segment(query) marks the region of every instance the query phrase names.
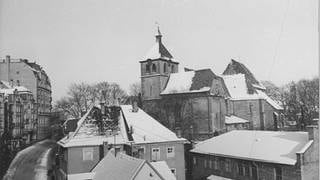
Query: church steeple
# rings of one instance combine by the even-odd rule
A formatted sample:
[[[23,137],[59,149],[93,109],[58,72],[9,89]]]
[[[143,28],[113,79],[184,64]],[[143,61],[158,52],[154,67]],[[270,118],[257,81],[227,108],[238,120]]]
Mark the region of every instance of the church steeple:
[[[157,27],[157,33],[155,37],[156,37],[156,42],[158,43],[162,43],[161,40],[162,36],[160,31],[160,27],[158,25]]]

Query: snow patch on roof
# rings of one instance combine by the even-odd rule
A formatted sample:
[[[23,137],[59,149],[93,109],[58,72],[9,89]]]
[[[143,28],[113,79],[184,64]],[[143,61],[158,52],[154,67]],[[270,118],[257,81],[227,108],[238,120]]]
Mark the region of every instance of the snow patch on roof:
[[[293,165],[297,162],[296,153],[300,151],[309,141],[307,132],[296,132],[264,131],[242,130],[235,130],[212,138],[202,142],[198,143],[195,147],[191,152],[206,154],[213,154],[232,157],[240,159],[246,159],[274,163]],[[270,144],[272,144],[275,148],[270,148]]]
[[[156,162],[150,162],[150,163],[158,172],[165,180],[176,180],[176,177],[175,176],[171,171],[169,167],[165,161],[158,161]]]
[[[190,71],[186,72],[174,73],[170,75],[167,86],[166,87],[162,92],[161,94],[165,94],[180,93],[184,93],[189,92],[190,89],[192,84],[192,80],[195,74],[195,72],[193,71]]]
[[[132,106],[128,105],[121,105],[122,111],[126,120],[128,124],[128,126],[133,128],[133,132],[132,136],[134,140],[135,143],[151,143],[155,142],[176,141],[185,141],[185,139],[176,137],[176,134],[171,131],[156,120],[154,119],[142,110],[140,109],[136,112],[132,112]]]
[[[225,116],[225,124],[233,124],[244,123],[248,123],[249,121],[233,115],[229,116]]]

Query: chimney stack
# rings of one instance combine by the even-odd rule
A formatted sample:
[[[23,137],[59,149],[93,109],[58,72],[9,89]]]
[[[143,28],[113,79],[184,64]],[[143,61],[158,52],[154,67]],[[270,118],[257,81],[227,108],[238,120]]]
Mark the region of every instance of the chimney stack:
[[[306,127],[309,137],[309,140],[317,140],[319,135],[318,125],[310,125]]]
[[[138,112],[138,110],[139,110],[137,101],[133,101],[132,106],[132,112]]]

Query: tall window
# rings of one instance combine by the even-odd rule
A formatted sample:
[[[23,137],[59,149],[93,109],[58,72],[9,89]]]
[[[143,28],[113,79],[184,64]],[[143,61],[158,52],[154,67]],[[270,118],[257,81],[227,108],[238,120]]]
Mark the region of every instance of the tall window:
[[[275,170],[275,179],[278,180],[282,180],[282,171],[281,167],[276,167]]]
[[[226,172],[231,172],[231,160],[230,159],[226,159],[225,162],[225,166]]]
[[[167,71],[167,65],[168,64],[164,63],[164,67],[163,67],[165,74]]]
[[[156,72],[156,65],[154,64],[152,64],[152,72]]]
[[[146,66],[146,72],[149,73],[150,71],[150,65],[148,63]]]
[[[214,160],[214,169],[217,170],[218,170],[218,159],[216,157]]]
[[[249,106],[249,114],[252,115],[253,111],[253,105],[250,101]]]
[[[171,72],[174,72],[174,65],[172,65],[171,68]]]
[[[197,161],[196,157],[193,157],[193,164],[196,165]]]
[[[152,96],[152,86],[150,86],[150,96]]]
[[[152,159],[153,161],[157,161],[160,160],[160,148],[152,148]]]

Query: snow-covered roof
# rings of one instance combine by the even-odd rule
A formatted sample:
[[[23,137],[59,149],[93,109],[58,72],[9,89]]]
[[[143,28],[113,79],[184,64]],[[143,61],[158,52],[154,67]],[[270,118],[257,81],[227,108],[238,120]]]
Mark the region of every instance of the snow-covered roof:
[[[131,179],[139,172],[141,168],[145,163],[146,161],[142,159],[138,159],[124,154],[122,153],[117,153],[115,157],[114,152],[109,151],[107,155],[102,159],[92,171],[93,172],[95,173],[93,180],[103,180],[107,178],[108,179],[112,180]]]
[[[170,76],[167,84],[165,88],[161,93],[161,95],[173,94],[188,93],[192,93],[207,92],[211,90],[212,84],[213,79],[216,77],[214,73],[209,69],[201,69],[203,70],[189,71],[170,74]]]
[[[235,74],[233,75],[224,75],[222,76],[223,78],[230,95],[232,100],[245,100],[262,99],[266,100],[271,106],[278,110],[282,110],[283,108],[275,101],[269,97],[266,93],[259,89],[255,89],[256,92],[255,92],[251,94],[248,93],[248,89],[245,76],[244,74]]]
[[[176,177],[175,176],[171,171],[169,167],[165,161],[158,161],[156,162],[152,162],[150,163],[158,172],[165,180],[176,180]]]
[[[244,159],[264,162],[281,164],[294,165],[297,161],[296,157],[296,153],[300,151],[309,141],[307,132],[295,132],[273,131],[265,131],[243,130],[236,130],[229,132],[198,143],[195,147],[191,152],[204,154],[209,154],[219,156],[225,156],[240,159]]]
[[[207,177],[207,180],[233,180],[228,178],[227,178],[215,175],[211,175]]]
[[[132,112],[132,106],[128,105],[120,105],[121,108],[119,120],[118,129],[116,133],[112,132],[112,135],[105,134],[103,135],[99,134],[98,127],[94,124],[90,123],[90,121],[94,121],[89,118],[89,116],[91,109],[79,120],[77,128],[74,132],[57,142],[63,147],[90,146],[101,145],[105,142],[108,142],[109,144],[113,144],[115,139],[116,144],[130,144],[131,141],[137,144],[148,143],[162,142],[175,141],[179,141],[183,142],[187,141],[183,138],[178,138],[175,133],[174,133],[157,121],[150,116],[141,109],[138,110],[138,112]],[[133,132],[131,135],[133,139],[127,134],[130,128]],[[128,128],[125,127],[127,123]]]
[[[233,115],[229,116],[225,116],[225,124],[235,124],[244,123],[248,123],[249,121]]]
[[[68,180],[92,180],[94,176],[95,173],[90,172],[88,173],[82,173],[72,174],[68,174]]]
[[[0,93],[2,93],[6,95],[13,94],[14,94],[14,92],[16,89],[18,93],[19,92],[20,94],[24,93],[28,93],[31,94],[31,91],[25,87],[23,86],[11,86],[9,82],[3,81],[1,81],[2,86],[0,86]]]
[[[183,138],[178,138],[175,133],[174,133],[160,123],[156,120],[154,119],[141,109],[138,110],[138,112],[132,112],[132,106],[130,105],[121,105],[121,108],[126,121],[129,127],[132,127],[133,131],[132,135],[134,143],[152,143],[156,142],[177,141],[185,141],[185,139]]]

